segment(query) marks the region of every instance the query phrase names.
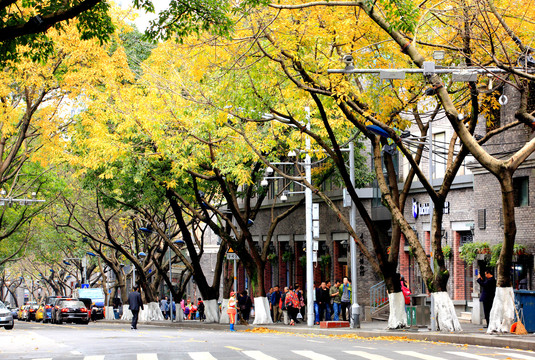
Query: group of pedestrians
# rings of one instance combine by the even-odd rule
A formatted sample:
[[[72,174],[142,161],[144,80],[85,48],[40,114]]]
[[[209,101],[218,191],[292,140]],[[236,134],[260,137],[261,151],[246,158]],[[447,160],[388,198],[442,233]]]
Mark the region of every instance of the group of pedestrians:
[[[328,321],[332,320],[337,321],[349,321],[351,306],[351,293],[352,289],[351,284],[348,278],[344,277],[342,281],[336,279],[332,285],[330,281],[325,282],[324,280],[317,289],[315,284],[314,300],[315,324],[319,324],[322,321]]]
[[[162,314],[166,320],[169,319],[172,315],[174,321],[176,314],[176,305],[175,301],[170,301],[166,295],[164,298],[160,300],[160,309],[162,313]]]
[[[270,310],[273,321],[275,323],[283,321],[283,317],[286,312],[289,325],[294,325],[299,322],[299,319],[302,319],[305,306],[304,297],[301,288],[298,283],[293,286],[284,287],[283,291],[280,291],[279,285],[277,285],[270,289],[267,295],[268,301],[270,305]]]

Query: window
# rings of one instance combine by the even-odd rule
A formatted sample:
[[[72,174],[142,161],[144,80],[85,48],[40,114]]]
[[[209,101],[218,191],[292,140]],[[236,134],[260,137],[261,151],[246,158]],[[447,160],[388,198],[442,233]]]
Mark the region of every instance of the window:
[[[529,177],[518,177],[513,179],[514,197],[515,207],[524,207],[529,205]]]
[[[445,132],[433,134],[433,178],[436,179],[444,178],[446,170],[447,154],[447,150],[448,144],[446,144],[446,139]]]

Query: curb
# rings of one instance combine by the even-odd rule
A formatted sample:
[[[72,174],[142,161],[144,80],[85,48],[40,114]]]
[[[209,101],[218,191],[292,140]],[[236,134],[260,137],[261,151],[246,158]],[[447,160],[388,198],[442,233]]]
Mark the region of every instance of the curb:
[[[358,330],[350,331],[346,330],[330,329],[290,328],[275,326],[265,326],[267,329],[298,334],[327,335],[333,335],[352,334],[366,338],[393,337],[399,337],[412,340],[423,341],[438,342],[464,345],[483,346],[516,349],[523,350],[531,350],[535,349],[535,336],[528,335],[528,338],[519,338],[518,335],[484,335],[469,333],[450,333],[430,332],[420,333],[408,330]],[[166,323],[162,322],[140,322],[140,324],[161,327],[184,329],[207,330],[224,330],[228,329],[228,325],[215,323],[185,322]],[[129,324],[129,321],[115,320],[102,320],[98,323],[111,324]],[[250,326],[249,328],[261,327],[263,326]]]

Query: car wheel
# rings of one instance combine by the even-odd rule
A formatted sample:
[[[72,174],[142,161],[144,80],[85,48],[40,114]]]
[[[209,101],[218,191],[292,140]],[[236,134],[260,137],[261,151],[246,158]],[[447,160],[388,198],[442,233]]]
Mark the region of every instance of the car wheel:
[[[13,323],[10,325],[5,326],[5,329],[8,330],[12,330],[14,327],[14,323]]]

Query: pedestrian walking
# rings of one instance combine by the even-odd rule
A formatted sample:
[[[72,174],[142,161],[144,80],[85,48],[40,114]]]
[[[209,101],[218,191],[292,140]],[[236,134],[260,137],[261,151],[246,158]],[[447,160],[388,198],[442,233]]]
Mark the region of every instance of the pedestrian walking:
[[[482,291],[480,297],[480,301],[483,303],[484,313],[486,321],[486,326],[484,327],[489,327],[489,322],[490,314],[494,299],[495,295],[496,287],[496,281],[491,270],[487,269],[485,272],[485,279],[482,278],[481,274],[478,274],[478,278],[477,281],[481,287]]]
[[[329,292],[330,294],[333,307],[333,320],[335,321],[339,321],[339,317],[341,310],[341,297],[339,289],[341,284],[339,280],[335,280],[335,284],[331,287]]]
[[[135,285],[132,292],[128,295],[129,308],[132,313],[133,317],[132,316],[131,329],[133,330],[137,330],[137,326],[139,311],[144,309],[142,299],[139,291],[139,285]]]
[[[297,321],[297,315],[299,311],[300,307],[300,302],[292,286],[290,286],[285,298],[286,309],[289,317],[290,318],[289,325],[294,326]]]
[[[116,296],[113,300],[113,307],[114,315],[115,319],[119,319],[121,314],[122,307],[122,303],[120,298],[116,295]]]
[[[327,288],[326,283],[324,280],[320,285],[316,291],[316,299],[318,306],[318,314],[319,320],[320,322],[326,319],[326,317],[327,307],[330,302],[329,290]]]
[[[248,295],[248,294],[247,290],[243,290],[239,299],[238,302],[239,307],[242,318],[245,324],[248,324],[250,313],[252,307],[252,303],[251,299]]]
[[[237,310],[236,309],[237,303],[235,295],[235,292],[231,291],[230,295],[227,312],[229,316],[230,326],[230,331],[234,332],[235,331],[236,331],[234,327],[235,326],[236,316]]]
[[[205,321],[205,305],[201,298],[198,298],[198,304],[197,306],[199,315],[199,319],[201,322]]]
[[[160,301],[160,309],[165,319],[167,320],[168,318],[169,305],[167,296]]]
[[[273,322],[276,323],[280,321],[281,319],[282,314],[281,305],[281,294],[279,290],[279,286],[277,285],[276,285],[272,294],[271,295],[271,307],[273,311]]]
[[[349,321],[349,314],[351,306],[351,290],[352,292],[351,285],[347,277],[343,277],[343,283],[339,288],[341,298],[341,302],[342,316],[343,321]],[[348,315],[346,318],[346,314]]]

